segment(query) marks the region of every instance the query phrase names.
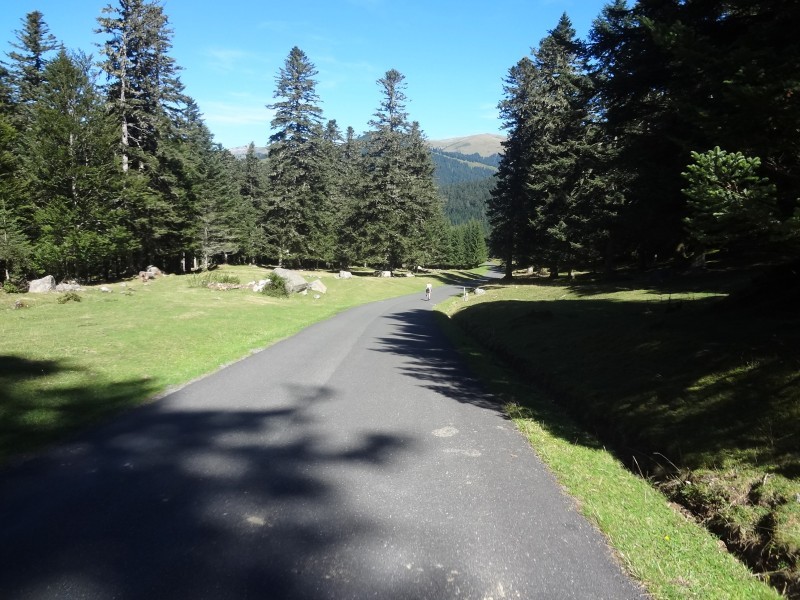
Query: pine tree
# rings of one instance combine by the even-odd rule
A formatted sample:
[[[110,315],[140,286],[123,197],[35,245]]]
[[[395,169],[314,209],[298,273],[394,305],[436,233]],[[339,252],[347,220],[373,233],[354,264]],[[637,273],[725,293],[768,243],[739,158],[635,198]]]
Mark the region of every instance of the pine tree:
[[[427,262],[432,253],[434,229],[433,224],[442,210],[433,179],[433,163],[418,123],[409,123],[406,110],[405,77],[392,68],[378,82],[382,92],[380,107],[370,122],[371,130],[368,135],[364,156],[364,181],[363,196],[351,215],[349,226],[351,230],[358,233],[356,251],[361,260],[391,270],[406,262],[411,267]]]
[[[38,11],[32,11],[25,16],[23,29],[15,32],[17,40],[10,45],[17,50],[9,52],[11,80],[13,84],[13,96],[15,104],[20,112],[21,127],[25,126],[27,119],[24,113],[35,101],[38,95],[38,91],[45,78],[44,72],[53,52],[59,48],[57,40],[50,32],[42,13]]]
[[[316,68],[303,51],[295,46],[290,52],[276,79],[275,97],[279,100],[267,108],[276,111],[270,125],[274,132],[270,137],[269,161],[270,177],[270,194],[268,202],[268,241],[274,250],[279,266],[288,256],[295,260],[325,260],[324,240],[329,233],[323,218],[326,209],[325,202],[327,196],[322,139],[322,112],[318,105],[319,99],[316,92]]]
[[[248,147],[246,154],[240,166],[240,181],[239,194],[241,204],[239,210],[240,218],[237,228],[237,238],[245,259],[249,262],[253,262],[266,256],[268,249],[265,233],[265,229],[267,217],[268,173],[265,161],[259,159],[255,150],[255,144],[251,142]]]
[[[342,201],[339,228],[336,238],[338,242],[335,260],[341,268],[347,268],[359,255],[360,241],[360,231],[353,226],[361,198],[365,195],[363,189],[365,180],[364,173],[364,150],[362,141],[357,139],[353,127],[349,126],[346,131],[340,154],[340,181]]]
[[[32,251],[29,240],[24,233],[21,216],[16,210],[12,201],[19,196],[19,180],[17,176],[18,164],[14,150],[15,146],[16,131],[5,114],[0,111],[0,263],[3,269],[4,278],[7,282],[14,276],[22,275],[27,268]]]
[[[533,208],[531,223],[534,232],[535,246],[530,249],[556,276],[562,264],[571,271],[577,262],[584,261],[590,256],[594,231],[593,204],[596,200],[590,183],[597,151],[596,129],[592,124],[590,110],[591,88],[583,58],[582,47],[568,18],[564,13],[555,29],[543,39],[534,55],[534,70],[529,122],[533,132],[529,183]]]
[[[179,69],[168,53],[171,48],[172,31],[168,26],[168,20],[159,3],[146,0],[119,0],[118,7],[106,6],[98,20],[100,26],[96,33],[107,34],[109,38],[100,49],[105,58],[101,66],[109,78],[108,95],[112,111],[120,127],[120,150],[123,172],[130,168],[131,158],[135,158],[135,169],[142,170],[151,163],[158,150],[159,139],[167,136],[171,122],[184,104],[183,86],[178,76]]]
[[[753,241],[777,230],[775,195],[775,186],[758,173],[762,163],[758,157],[746,157],[741,152],[729,153],[717,147],[704,153],[692,152],[693,161],[682,175],[688,184],[683,190],[688,199],[688,216],[683,220],[690,238],[699,245],[702,254],[709,250],[732,247],[743,241]]]
[[[178,75],[179,68],[170,54],[172,32],[160,4],[146,0],[119,0],[119,7],[106,6],[98,20],[100,26],[97,32],[110,36],[100,49],[105,58],[101,65],[108,79],[106,90],[110,111],[118,127],[118,148],[122,172],[130,175],[123,185],[122,200],[140,248],[138,255],[133,261],[141,267],[153,263],[176,268],[190,238],[188,221],[194,209],[190,204],[189,183],[182,172],[179,128],[187,117],[182,114],[188,102]]]
[[[82,55],[70,56],[64,50],[45,68],[45,78],[31,112],[31,126],[22,137],[24,171],[27,175],[28,193],[34,204],[35,242],[34,259],[39,270],[59,276],[75,276],[88,279],[107,273],[112,262],[127,250],[122,214],[112,201],[118,194],[119,176],[111,142],[114,134],[102,99],[97,93],[91,69],[91,59]]]
[[[525,259],[522,255],[530,217],[530,207],[528,182],[530,177],[530,150],[534,142],[530,125],[530,98],[532,91],[534,66],[531,60],[525,57],[510,69],[504,85],[504,97],[498,105],[504,128],[508,131],[507,138],[502,144],[504,149],[496,177],[497,181],[487,204],[487,216],[491,226],[490,244],[493,252],[503,260],[506,279],[512,279],[514,267]]]

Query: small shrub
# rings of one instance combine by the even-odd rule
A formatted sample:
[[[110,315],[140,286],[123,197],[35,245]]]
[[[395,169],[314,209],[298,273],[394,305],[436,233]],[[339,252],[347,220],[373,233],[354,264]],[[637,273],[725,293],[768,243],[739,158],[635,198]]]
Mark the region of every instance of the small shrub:
[[[81,297],[75,292],[71,291],[70,292],[66,292],[60,295],[57,301],[60,304],[64,304],[70,301],[79,302],[81,301]]]
[[[6,293],[11,294],[22,293],[22,291],[17,284],[10,280],[6,280],[3,284],[3,289]]]
[[[286,287],[287,280],[273,272],[269,274],[267,278],[268,282],[263,289],[261,293],[274,297],[286,297],[289,293]]]

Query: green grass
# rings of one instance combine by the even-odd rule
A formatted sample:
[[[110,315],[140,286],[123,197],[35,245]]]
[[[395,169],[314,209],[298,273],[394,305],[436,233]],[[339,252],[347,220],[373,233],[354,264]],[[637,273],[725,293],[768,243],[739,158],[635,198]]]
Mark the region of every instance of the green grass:
[[[579,498],[586,512],[605,530],[632,568],[659,597],[760,597],[743,593],[709,592],[703,585],[731,590],[716,580],[727,567],[699,568],[706,553],[682,544],[663,544],[677,539],[654,510],[666,507],[665,497],[641,477],[607,496],[614,485],[598,475],[608,470],[625,472],[622,464],[653,479],[667,495],[691,508],[700,519],[781,588],[797,581],[798,495],[798,435],[800,424],[797,380],[800,344],[796,317],[723,310],[719,298],[738,283],[728,276],[715,281],[682,281],[673,289],[637,285],[559,284],[541,281],[489,286],[487,295],[443,306],[450,322],[483,344],[473,355],[498,357],[532,387],[509,392],[516,402],[534,410],[529,414],[512,411],[571,494]],[[650,508],[633,507],[634,498],[649,494],[655,502]],[[569,414],[581,425],[565,429],[557,423],[563,414]],[[598,447],[598,442],[576,443],[577,439],[597,439],[615,451],[615,459]],[[648,539],[636,538],[636,527],[642,527]],[[611,461],[616,467],[603,467],[598,461]],[[627,520],[634,524],[630,532],[623,531]],[[673,574],[662,577],[658,571],[671,569]],[[505,376],[493,380],[497,386],[509,377]]]
[[[316,300],[313,293],[276,299],[244,289],[213,290],[197,284],[239,280],[242,284],[267,277],[267,269],[251,267],[225,267],[205,276],[166,276],[144,284],[134,279],[121,284],[106,284],[113,292],[103,293],[97,285],[79,293],[80,301],[58,302],[62,294],[0,294],[0,463],[17,454],[33,451],[118,411],[134,406],[289,336],[312,323],[359,304],[416,292],[422,293],[428,280],[436,284],[470,273],[432,273],[425,277],[378,278],[360,275],[343,281],[326,272],[311,273],[307,279],[319,275],[329,291]],[[28,308],[12,309],[18,300]]]

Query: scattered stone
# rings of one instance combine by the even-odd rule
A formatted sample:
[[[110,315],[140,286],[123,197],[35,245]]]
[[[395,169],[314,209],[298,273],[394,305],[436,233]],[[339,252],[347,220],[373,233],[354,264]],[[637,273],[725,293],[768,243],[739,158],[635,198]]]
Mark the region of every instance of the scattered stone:
[[[487,292],[484,289],[480,288],[475,288],[474,292],[476,296],[477,295],[483,295]]]
[[[349,279],[353,277],[352,273],[348,271],[340,271],[338,277],[338,278],[343,279]]]
[[[381,271],[380,274],[380,276],[385,278],[388,277],[392,277],[392,272],[390,271]]]
[[[101,286],[99,289],[100,292],[105,293],[112,293],[112,291],[109,287],[105,286]]]
[[[74,292],[83,291],[81,286],[77,282],[73,281],[65,282],[59,284],[55,286],[55,291],[63,293],[66,292]]]
[[[307,289],[309,285],[302,276],[298,272],[278,267],[273,270],[274,273],[285,280],[285,288],[288,293],[298,293]]]
[[[164,274],[158,267],[151,265],[147,267],[146,271],[150,276],[150,278],[155,278],[161,276],[165,275]]]
[[[327,293],[327,287],[318,278],[309,285],[309,289],[316,292],[323,294]]]
[[[47,293],[55,290],[56,286],[54,277],[51,274],[40,279],[29,282],[29,293]]]
[[[271,280],[262,279],[257,282],[253,282],[252,290],[257,293],[259,293],[263,291],[265,287],[271,284]]]
[[[320,299],[321,296],[318,294],[316,294],[312,297],[314,297],[314,299]]]
[[[207,285],[208,289],[216,290],[221,291],[228,291],[232,289],[240,289],[242,286],[239,284],[226,283],[218,282],[212,282]]]
[[[19,309],[29,308],[29,306],[25,301],[21,300],[16,300],[12,308],[16,310]]]

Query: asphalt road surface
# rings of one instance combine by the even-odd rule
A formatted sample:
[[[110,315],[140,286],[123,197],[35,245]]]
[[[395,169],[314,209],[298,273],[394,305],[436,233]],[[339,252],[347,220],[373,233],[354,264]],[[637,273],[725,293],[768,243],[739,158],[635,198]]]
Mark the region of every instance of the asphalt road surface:
[[[38,458],[0,472],[0,599],[44,598],[85,599],[489,599],[644,598],[643,592],[622,573],[600,535],[583,519],[489,395],[468,374],[437,328],[431,309],[435,301],[458,290],[436,287],[432,303],[424,301],[424,292],[353,309],[211,375]]]

